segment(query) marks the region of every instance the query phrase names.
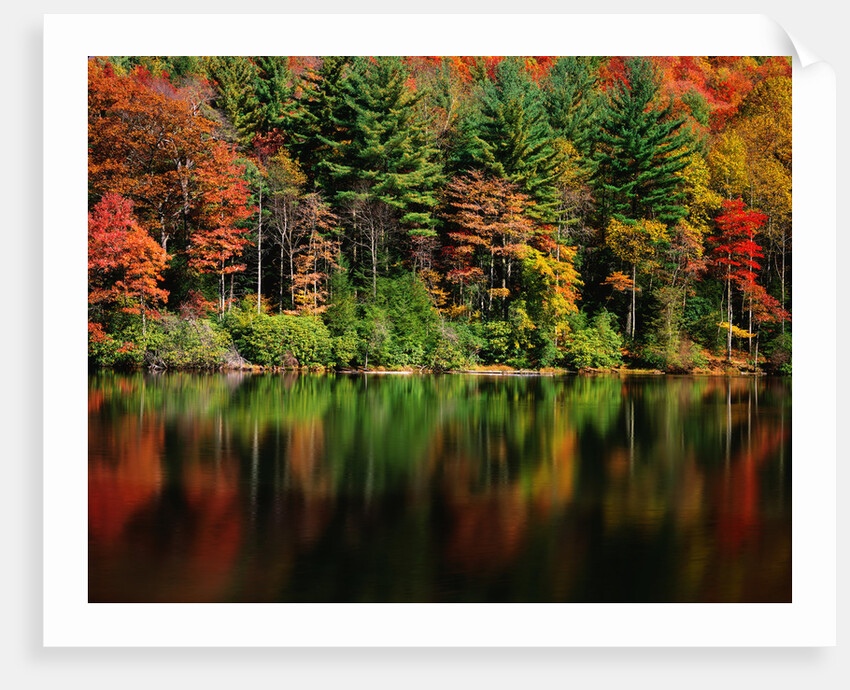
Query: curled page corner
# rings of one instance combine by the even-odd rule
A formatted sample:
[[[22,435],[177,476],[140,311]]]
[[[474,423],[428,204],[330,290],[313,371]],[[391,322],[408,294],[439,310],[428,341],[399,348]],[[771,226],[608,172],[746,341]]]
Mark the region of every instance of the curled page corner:
[[[774,20],[776,25],[785,36],[789,44],[787,47],[791,52],[785,54],[791,54],[796,57],[800,67],[804,69],[809,66],[823,61],[817,54],[807,48],[804,44],[782,25],[778,22]]]

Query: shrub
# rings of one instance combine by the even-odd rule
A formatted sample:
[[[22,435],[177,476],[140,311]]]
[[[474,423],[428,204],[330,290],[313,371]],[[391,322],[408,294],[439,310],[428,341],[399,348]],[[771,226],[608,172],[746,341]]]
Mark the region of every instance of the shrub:
[[[613,317],[608,311],[603,310],[596,315],[588,325],[585,313],[580,312],[570,318],[572,332],[566,336],[564,345],[565,359],[568,363],[578,368],[614,368],[622,365],[622,338],[614,329],[612,325]]]
[[[88,357],[90,365],[96,367],[132,368],[142,363],[144,351],[137,343],[139,336],[131,330],[127,330],[115,335],[106,332],[101,324],[89,322],[88,327]]]
[[[351,328],[340,335],[331,337],[332,343],[333,358],[336,364],[340,366],[348,366],[352,364],[361,348],[361,341],[355,329]]]
[[[481,334],[484,340],[484,345],[481,351],[482,361],[489,364],[503,364],[517,368],[525,368],[531,365],[534,360],[535,347],[538,339],[535,334],[536,326],[529,317],[524,300],[516,300],[509,307],[507,320],[485,322],[481,328]]]
[[[515,357],[511,341],[512,330],[509,321],[489,321],[482,324],[480,328],[483,345],[481,349],[481,360],[487,364],[506,364]]]
[[[217,368],[225,362],[231,343],[230,336],[217,324],[206,319],[182,318],[167,313],[150,328],[146,342],[146,357],[154,364],[170,368]]]
[[[318,317],[283,314],[272,316],[244,310],[229,313],[224,320],[224,325],[242,356],[254,364],[265,366],[296,366],[305,367],[330,366],[334,364],[333,351],[333,342],[326,326]]]
[[[465,324],[451,324],[443,321],[440,326],[437,342],[431,364],[432,368],[442,371],[465,368],[473,364],[478,360],[477,353],[484,345],[482,339],[476,336],[471,328]]]
[[[708,366],[708,361],[699,345],[693,342],[686,336],[683,336],[663,346],[652,342],[635,351],[635,358],[641,361],[650,367],[663,370],[669,373],[683,373]]]
[[[773,372],[789,375],[792,373],[792,337],[790,333],[786,333],[777,335],[765,345],[765,352],[768,358],[769,367]]]

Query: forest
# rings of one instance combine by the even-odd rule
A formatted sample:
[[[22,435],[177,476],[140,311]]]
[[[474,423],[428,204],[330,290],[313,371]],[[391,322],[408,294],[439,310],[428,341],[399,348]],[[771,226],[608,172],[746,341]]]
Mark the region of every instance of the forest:
[[[88,59],[88,354],[91,367],[168,369],[281,368],[450,371],[475,369],[566,370],[629,369],[671,372],[791,374],[791,64],[786,57],[445,57],[113,56]]]

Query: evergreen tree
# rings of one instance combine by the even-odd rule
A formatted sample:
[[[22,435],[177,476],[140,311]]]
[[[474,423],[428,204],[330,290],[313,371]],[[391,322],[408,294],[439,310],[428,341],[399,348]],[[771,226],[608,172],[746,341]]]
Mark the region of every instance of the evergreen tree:
[[[385,249],[396,250],[395,259],[408,259],[400,250],[407,250],[419,238],[433,237],[435,221],[431,212],[437,201],[437,187],[441,179],[440,169],[426,131],[425,122],[415,107],[422,95],[408,86],[408,72],[400,57],[357,58],[346,88],[349,121],[340,123],[348,132],[349,140],[339,147],[339,157],[332,157],[321,164],[334,178],[337,204],[350,214],[356,237],[359,233],[372,261],[373,292],[376,288],[378,254]]]
[[[289,130],[292,137],[290,148],[295,155],[301,168],[308,176],[314,187],[321,189],[329,199],[334,196],[334,179],[324,162],[333,162],[339,154],[340,148],[347,137],[347,124],[351,119],[345,99],[346,85],[349,77],[351,58],[343,56],[326,56],[317,70],[309,70],[301,81],[302,95],[298,100],[289,124]]]
[[[286,128],[289,120],[289,110],[293,107],[294,89],[292,82],[292,73],[288,66],[286,57],[274,56],[256,56],[253,61],[256,67],[254,85],[254,91],[257,102],[258,116],[258,128],[264,132],[269,132],[276,128]]]
[[[219,110],[233,130],[233,138],[243,145],[249,142],[259,127],[258,101],[254,89],[257,74],[255,65],[248,58],[239,56],[215,56],[206,59],[207,74],[215,84],[217,93],[213,105]]]
[[[658,87],[651,62],[644,58],[630,58],[626,63],[626,73],[609,92],[608,101],[603,106],[596,136],[597,149],[594,153],[595,168],[593,181],[604,227],[611,216],[623,222],[651,219],[671,224],[688,214],[680,177],[675,174],[686,166],[692,149],[689,135],[682,127],[685,118],[671,118],[672,104],[659,108],[656,101]]]
[[[540,88],[527,74],[522,59],[506,58],[496,66],[494,79],[484,82],[479,113],[475,125],[477,130],[473,143],[472,157],[490,174],[507,179],[518,186],[535,201],[530,215],[539,220],[550,220],[559,200],[554,171],[555,163],[551,139],[552,133],[547,120]]]
[[[599,58],[567,56],[557,59],[542,82],[543,97],[548,120],[554,136],[569,140],[583,155],[588,153],[594,120],[599,107],[599,99],[596,92],[597,74]]]

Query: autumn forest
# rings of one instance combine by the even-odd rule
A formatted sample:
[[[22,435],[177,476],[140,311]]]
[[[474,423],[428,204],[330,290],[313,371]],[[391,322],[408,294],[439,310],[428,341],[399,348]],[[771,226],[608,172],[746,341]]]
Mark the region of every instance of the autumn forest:
[[[668,372],[791,373],[791,66],[785,57],[253,57],[102,57],[89,59],[88,110],[88,352],[91,366],[148,369],[297,368],[460,370],[482,368],[538,370],[642,369]]]

